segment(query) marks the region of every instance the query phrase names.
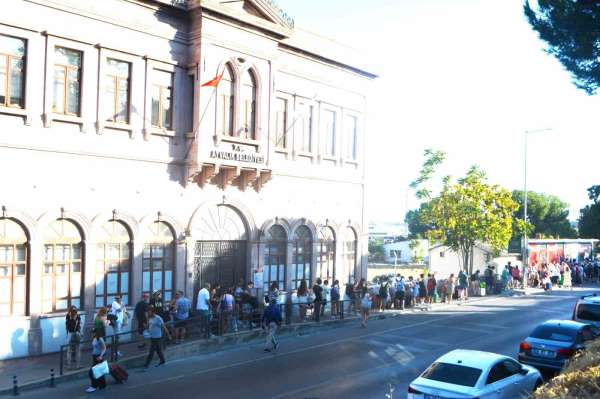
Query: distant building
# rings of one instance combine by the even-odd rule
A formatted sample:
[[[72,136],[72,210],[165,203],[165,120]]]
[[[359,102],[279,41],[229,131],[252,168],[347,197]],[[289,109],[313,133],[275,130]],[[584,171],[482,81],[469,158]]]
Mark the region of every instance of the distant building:
[[[382,240],[387,243],[395,242],[393,241],[400,237],[407,237],[409,233],[408,230],[408,226],[404,223],[369,223],[369,240]]]
[[[429,241],[425,239],[417,240],[418,244],[415,248],[410,249],[412,240],[408,240],[385,244],[383,245],[383,249],[385,260],[388,263],[396,264],[419,263],[427,263],[429,256]]]
[[[460,270],[462,264],[457,253],[446,246],[439,244],[429,248],[429,268],[430,272],[435,272],[439,278],[446,278],[453,273],[456,275]],[[486,245],[482,244],[478,244],[473,247],[472,266],[473,273],[478,270],[482,273],[488,265],[496,264],[501,262],[495,262],[493,249]]]

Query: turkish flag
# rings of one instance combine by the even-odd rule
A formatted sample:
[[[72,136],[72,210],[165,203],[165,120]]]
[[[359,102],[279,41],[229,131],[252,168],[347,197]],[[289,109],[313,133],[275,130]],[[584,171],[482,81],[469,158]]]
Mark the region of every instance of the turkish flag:
[[[224,74],[224,70],[222,73],[211,80],[201,85],[201,87],[212,87],[217,88]]]

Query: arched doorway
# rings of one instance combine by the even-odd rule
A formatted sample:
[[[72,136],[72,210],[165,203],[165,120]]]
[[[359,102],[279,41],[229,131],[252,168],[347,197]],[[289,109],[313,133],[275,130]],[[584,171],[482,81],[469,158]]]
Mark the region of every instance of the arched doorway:
[[[219,284],[223,287],[233,287],[241,278],[245,279],[247,275],[247,257],[248,231],[245,221],[237,210],[227,205],[218,205],[203,208],[200,213],[194,216],[194,227],[192,234],[196,239],[194,255],[194,294],[198,292],[201,286],[207,283],[212,284]]]

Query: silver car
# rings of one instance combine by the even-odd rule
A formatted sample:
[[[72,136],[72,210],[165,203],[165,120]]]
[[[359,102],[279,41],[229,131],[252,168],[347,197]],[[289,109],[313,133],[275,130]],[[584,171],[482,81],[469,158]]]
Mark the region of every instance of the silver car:
[[[541,373],[533,367],[521,364],[512,358],[497,354],[488,352],[469,350],[454,350],[437,359],[421,376],[410,383],[408,390],[408,399],[465,399],[469,398],[488,399],[515,399],[529,395],[539,386],[543,383]]]

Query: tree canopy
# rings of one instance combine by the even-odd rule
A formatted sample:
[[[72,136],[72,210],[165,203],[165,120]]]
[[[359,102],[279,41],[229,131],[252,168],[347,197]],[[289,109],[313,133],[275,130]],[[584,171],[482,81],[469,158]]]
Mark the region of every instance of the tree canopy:
[[[593,204],[588,205],[580,210],[580,216],[578,222],[578,227],[580,236],[586,238],[600,238],[600,185],[596,185],[588,188],[588,196],[592,203]]]
[[[541,236],[547,238],[577,238],[577,231],[572,227],[568,218],[569,214],[568,204],[556,196],[528,191],[528,221],[531,225],[531,229],[527,233],[532,236]],[[512,198],[519,206],[514,215],[515,220],[523,217],[524,194],[522,190],[515,190],[512,194]],[[516,237],[522,237],[518,233]]]
[[[486,174],[476,166],[472,166],[464,177],[459,179],[454,183],[450,177],[443,178],[443,187],[439,195],[432,197],[431,191],[420,186],[430,180],[433,173],[430,169],[426,170],[427,176],[422,175],[414,181],[411,187],[419,189],[417,196],[428,200],[425,207],[420,208],[419,222],[432,228],[427,231],[427,236],[430,240],[442,243],[458,253],[461,265],[466,272],[472,273],[472,250],[475,245],[480,242],[487,244],[497,251],[505,250],[512,235],[513,227],[513,214],[518,208],[518,204],[513,200],[510,191],[497,185],[491,185],[487,183]],[[425,166],[429,165],[438,166],[443,160],[443,153],[428,150],[425,154],[426,158]],[[521,224],[517,221],[517,227],[521,229]]]
[[[524,2],[524,12],[531,26],[548,45],[547,51],[558,59],[561,63],[572,75],[575,86],[584,90],[589,94],[594,94],[600,85],[600,2],[588,0],[537,0],[537,7],[531,5],[529,0]]]
[[[427,203],[422,203],[418,209],[413,210],[409,210],[406,215],[404,220],[408,227],[409,233],[409,239],[413,239],[426,237],[427,232],[433,229],[433,226],[427,224],[422,220],[422,216],[424,211],[427,206]]]

